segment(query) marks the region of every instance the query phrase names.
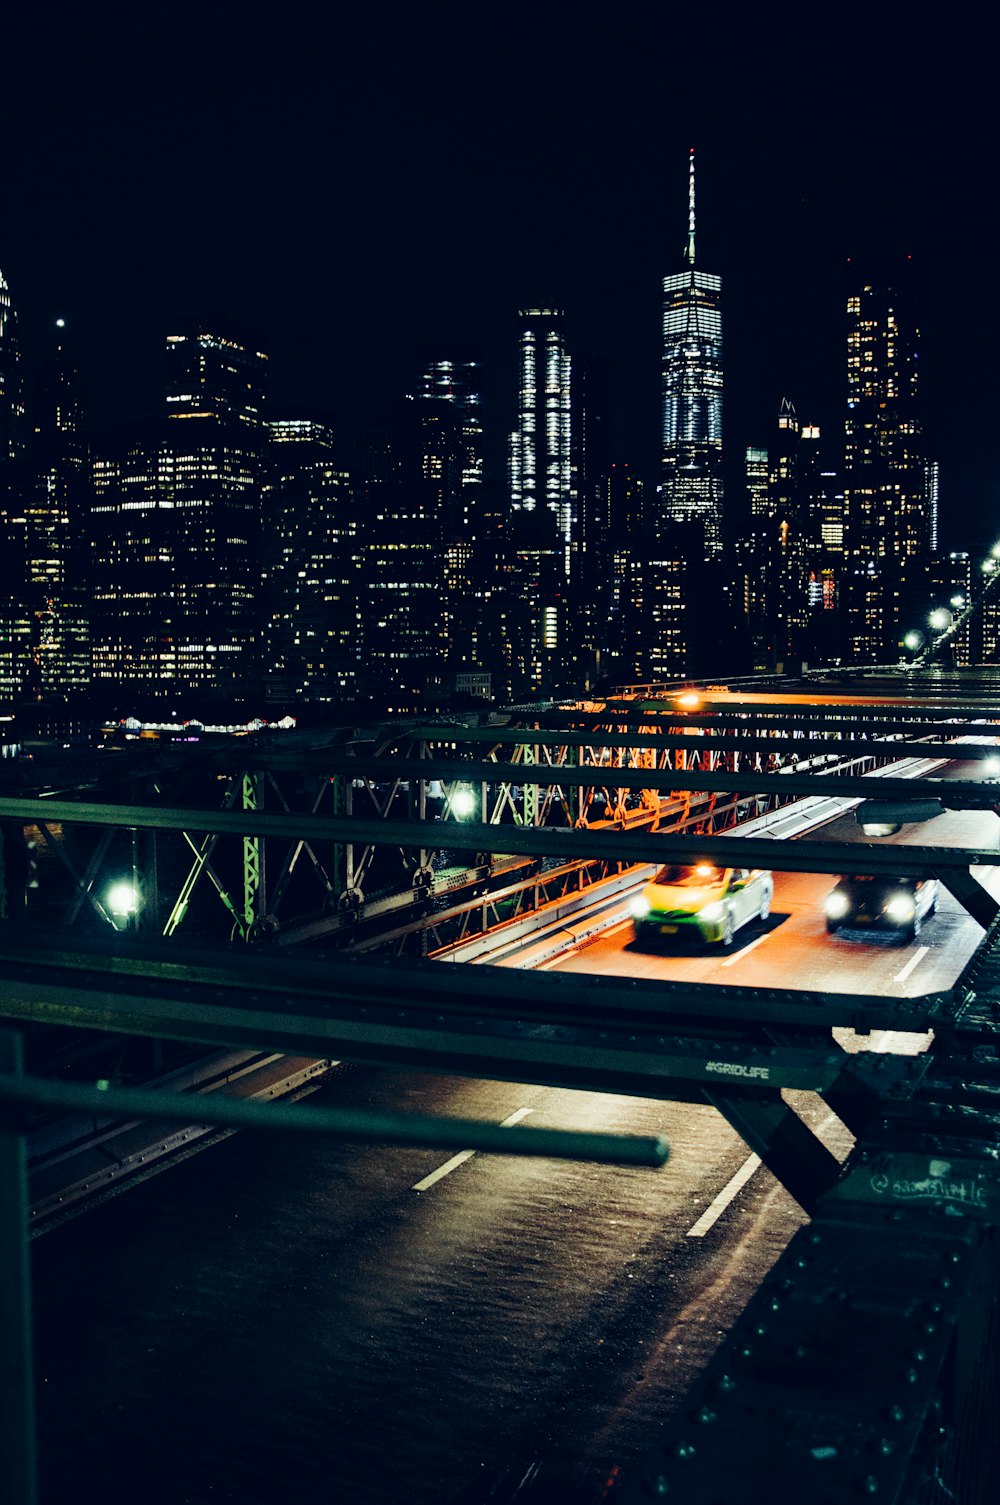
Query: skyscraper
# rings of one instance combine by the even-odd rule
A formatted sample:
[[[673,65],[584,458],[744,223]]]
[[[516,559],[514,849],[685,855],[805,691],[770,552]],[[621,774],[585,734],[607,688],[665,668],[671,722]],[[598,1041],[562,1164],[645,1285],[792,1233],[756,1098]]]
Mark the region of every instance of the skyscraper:
[[[203,331],[195,334],[168,334],[166,342],[166,402],[168,418],[179,419],[211,417],[224,422],[257,427],[263,421],[268,357],[244,344],[218,334]]]
[[[348,475],[336,465],[333,437],[328,424],[315,418],[296,417],[271,419],[266,425],[271,437],[264,468],[262,550],[264,673],[267,700],[278,704],[330,702],[357,698],[362,630],[361,552]]]
[[[852,656],[862,662],[896,651],[900,575],[924,570],[931,546],[931,514],[918,408],[917,326],[913,267],[909,257],[889,263],[851,262],[847,303],[847,412],[845,430],[844,535],[849,634]]]
[[[79,378],[72,359],[64,319],[57,319],[51,349],[42,369],[32,410],[34,441],[24,467],[23,499],[26,551],[26,597],[33,619],[32,677],[30,687],[36,694],[49,695],[85,690],[89,682],[89,619],[85,574],[84,530],[90,498],[89,456],[83,432]]]
[[[92,584],[92,665],[94,686],[127,685],[137,692],[160,695],[187,690],[206,697],[231,697],[255,692],[259,674],[258,625],[261,453],[267,435],[260,422],[266,357],[226,338],[198,334],[167,337],[166,421],[123,432],[101,446],[94,464],[94,500],[90,532],[90,568]]]
[[[23,421],[24,417],[23,386],[18,342],[16,313],[8,286],[0,270],[0,465],[17,457],[23,444]]]
[[[694,149],[689,156],[689,200],[688,233],[684,270],[663,278],[662,443],[661,501],[653,523],[657,537],[674,522],[697,523],[703,533],[705,557],[711,558],[721,552],[723,508],[722,443],[722,366],[721,277],[696,269]]]
[[[572,481],[571,416],[571,357],[567,354],[563,313],[558,309],[530,308],[520,312],[519,377],[517,424],[511,440],[510,467],[511,504],[513,513],[546,510],[553,515],[564,550],[564,571],[568,577],[576,514],[576,499]]]

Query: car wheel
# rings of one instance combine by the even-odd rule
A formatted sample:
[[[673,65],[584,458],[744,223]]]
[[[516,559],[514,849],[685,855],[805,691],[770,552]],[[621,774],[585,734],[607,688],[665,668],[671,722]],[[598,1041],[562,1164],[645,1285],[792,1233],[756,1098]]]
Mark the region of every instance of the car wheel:
[[[734,941],[735,929],[731,911],[727,911],[724,921],[721,942],[723,947],[731,947]]]
[[[933,916],[936,913],[938,905],[938,895],[936,892],[927,910],[927,917]]]
[[[839,931],[840,927],[839,923],[828,919],[826,922],[826,928],[828,933],[835,934]]]
[[[765,892],[764,898],[761,904],[758,917],[761,924],[766,924],[769,918],[771,909],[771,900],[772,896],[770,892]]]

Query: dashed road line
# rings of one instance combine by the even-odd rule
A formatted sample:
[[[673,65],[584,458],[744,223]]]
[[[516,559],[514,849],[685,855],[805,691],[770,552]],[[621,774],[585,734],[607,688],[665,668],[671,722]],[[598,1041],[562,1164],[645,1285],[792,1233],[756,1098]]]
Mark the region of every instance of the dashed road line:
[[[714,1199],[688,1231],[686,1237],[702,1237],[713,1225],[762,1163],[759,1156],[752,1153],[718,1195]]]
[[[927,955],[930,949],[928,946],[924,945],[918,948],[914,954],[902,969],[896,975],[894,980],[898,982],[903,982],[908,978],[925,955]]]
[[[767,939],[766,933],[759,936],[753,941],[747,945],[742,947],[739,951],[729,957],[720,964],[724,967],[732,966]]]
[[[412,1186],[411,1190],[418,1192],[426,1191],[443,1178],[475,1155],[477,1151],[464,1149]],[[515,1111],[501,1123],[501,1127],[514,1126],[534,1110],[529,1107],[522,1107]]]

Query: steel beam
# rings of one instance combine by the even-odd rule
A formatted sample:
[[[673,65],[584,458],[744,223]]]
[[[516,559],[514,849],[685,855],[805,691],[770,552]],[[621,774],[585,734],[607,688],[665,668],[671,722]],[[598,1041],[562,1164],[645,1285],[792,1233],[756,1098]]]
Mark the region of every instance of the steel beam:
[[[874,843],[788,842],[733,836],[675,836],[662,834],[544,827],[532,829],[457,821],[433,827],[436,845],[467,852],[502,851],[509,854],[570,860],[591,859],[612,863],[691,862],[695,857],[755,867],[836,874],[846,865],[855,873],[897,873],[902,869],[917,876],[947,875],[974,865],[1000,866],[1000,848],[911,846],[901,848]],[[393,845],[416,850],[427,843],[427,823],[276,814],[271,812],[155,808],[66,801],[0,798],[0,817],[34,821],[41,815],[52,821],[102,826],[116,826],[280,837],[284,839]],[[824,793],[833,794],[832,780],[825,782]]]

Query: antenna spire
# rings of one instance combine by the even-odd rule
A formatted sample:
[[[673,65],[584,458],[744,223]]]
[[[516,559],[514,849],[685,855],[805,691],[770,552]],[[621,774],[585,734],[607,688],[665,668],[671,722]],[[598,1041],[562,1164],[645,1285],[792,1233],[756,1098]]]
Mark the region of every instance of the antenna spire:
[[[688,206],[688,239],[686,257],[689,265],[693,267],[695,262],[695,157],[693,146],[689,153],[689,183]]]

